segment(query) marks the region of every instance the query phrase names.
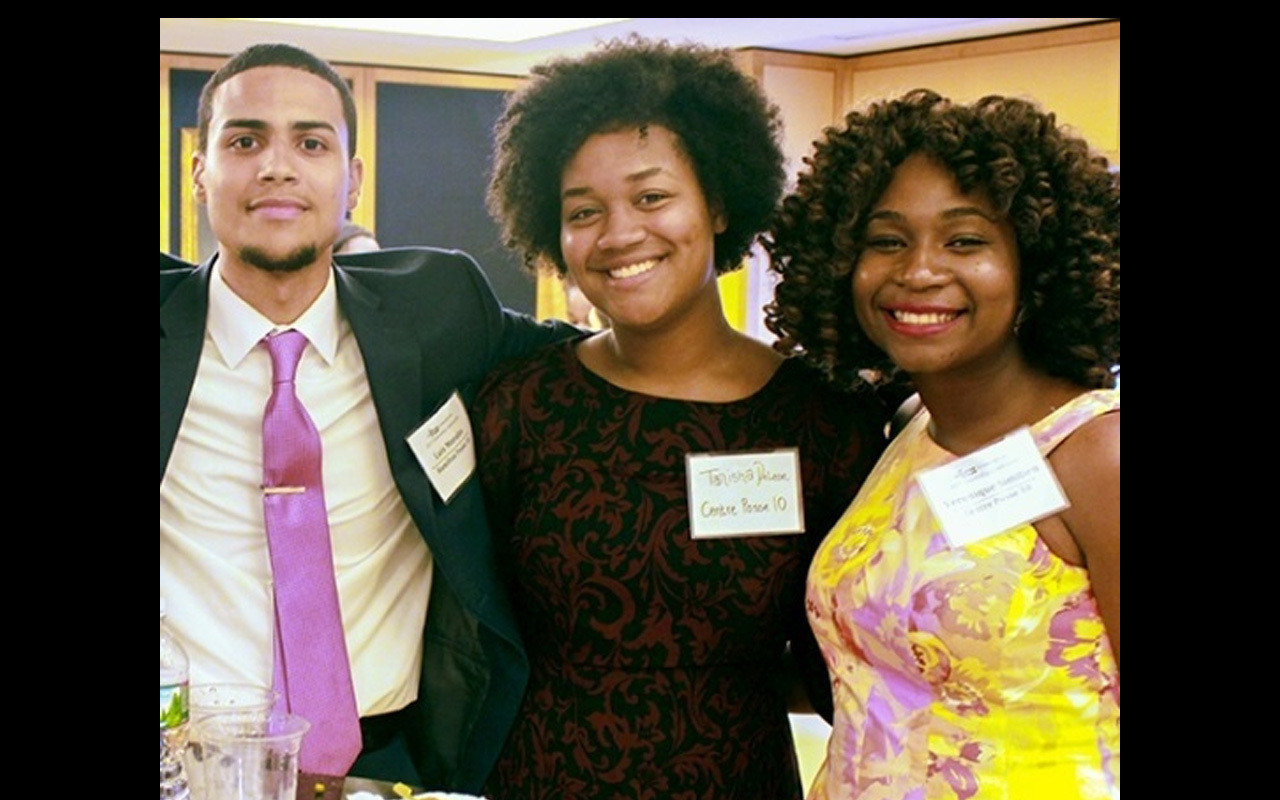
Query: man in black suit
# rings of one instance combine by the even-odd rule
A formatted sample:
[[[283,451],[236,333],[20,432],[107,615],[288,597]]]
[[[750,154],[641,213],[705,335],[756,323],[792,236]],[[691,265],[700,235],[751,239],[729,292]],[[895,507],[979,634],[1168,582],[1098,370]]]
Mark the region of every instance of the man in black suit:
[[[346,214],[358,201],[363,166],[355,155],[355,105],[346,83],[322,60],[288,45],[254,45],[233,58],[211,78],[200,98],[200,145],[192,165],[197,200],[206,206],[218,251],[200,267],[160,254],[160,567],[167,617],[192,656],[192,683],[220,681],[271,683],[273,663],[273,586],[262,512],[262,411],[271,389],[272,362],[261,342],[266,334],[294,328],[307,337],[296,381],[298,396],[316,422],[323,445],[323,485],[345,635],[364,746],[350,773],[478,794],[518,707],[528,672],[523,646],[500,580],[477,482],[456,468],[471,455],[465,409],[475,384],[500,361],[575,332],[567,326],[541,324],[501,307],[476,264],[463,252],[409,247],[333,258],[332,249]]]

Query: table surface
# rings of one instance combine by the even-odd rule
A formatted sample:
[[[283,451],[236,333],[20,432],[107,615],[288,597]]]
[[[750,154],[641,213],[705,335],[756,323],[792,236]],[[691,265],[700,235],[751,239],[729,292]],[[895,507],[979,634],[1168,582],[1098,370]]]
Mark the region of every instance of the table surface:
[[[307,773],[300,773],[298,783],[297,800],[345,800],[348,794],[361,791],[371,793],[388,800],[399,800],[399,796],[393,790],[394,783],[351,776],[345,778]],[[415,795],[426,791],[419,787],[411,786]]]

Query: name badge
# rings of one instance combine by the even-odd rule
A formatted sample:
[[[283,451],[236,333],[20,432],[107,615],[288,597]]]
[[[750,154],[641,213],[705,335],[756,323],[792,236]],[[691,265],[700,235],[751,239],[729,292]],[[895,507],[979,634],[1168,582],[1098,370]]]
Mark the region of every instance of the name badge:
[[[468,415],[460,395],[455,390],[442,407],[409,435],[405,439],[439,495],[446,505],[474,470],[476,462],[474,442]]]
[[[1036,446],[1029,429],[1024,426],[994,443],[945,465],[918,473],[916,478],[932,511],[941,524],[944,536],[953,548],[1047,517],[1070,506],[1051,468]]]
[[[776,451],[728,454],[688,454],[686,460],[690,529],[692,538],[699,539],[768,534],[796,534],[804,531],[799,455],[796,447]]]

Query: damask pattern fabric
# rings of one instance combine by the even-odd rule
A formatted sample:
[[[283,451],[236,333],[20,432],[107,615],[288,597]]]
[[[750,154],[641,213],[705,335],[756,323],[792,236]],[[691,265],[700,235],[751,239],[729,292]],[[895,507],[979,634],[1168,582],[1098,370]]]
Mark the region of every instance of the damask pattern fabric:
[[[1003,800],[1119,798],[1119,672],[1084,569],[1062,561],[1045,546],[1032,525],[1025,524],[958,548],[949,548],[913,474],[956,459],[928,437],[928,410],[919,414],[890,445],[856,499],[815,555],[808,580],[807,611],[832,675],[835,711],[827,758],[810,793],[810,800],[951,799]],[[1121,406],[1118,390],[1099,390],[1082,395],[1031,427],[1034,441],[1045,456],[1080,426]]]
[[[846,505],[882,448],[884,413],[872,402],[833,392],[797,361],[785,361],[768,384],[750,398],[728,403],[691,402],[653,397],[620,389],[581,366],[571,345],[558,345],[503,371],[481,390],[475,409],[482,479],[532,666],[526,701],[486,791],[495,800],[622,798],[629,800],[788,800],[802,796],[780,676],[784,649],[792,633],[810,636],[803,614],[803,580],[815,546]],[[761,535],[710,540],[690,539],[685,454],[769,449],[799,447],[806,526],[804,535]]]

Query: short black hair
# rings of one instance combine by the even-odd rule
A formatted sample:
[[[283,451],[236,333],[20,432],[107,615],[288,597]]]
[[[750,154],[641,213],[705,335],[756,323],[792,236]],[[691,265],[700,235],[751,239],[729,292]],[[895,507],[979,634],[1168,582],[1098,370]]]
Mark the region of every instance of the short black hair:
[[[320,77],[335,87],[341,100],[347,131],[348,156],[355,156],[357,137],[357,111],[352,91],[346,80],[339,75],[330,64],[307,51],[292,45],[281,43],[260,43],[247,47],[220,67],[205,84],[199,97],[198,116],[198,146],[200,153],[207,150],[209,130],[212,117],[212,98],[217,88],[231,78],[250,69],[261,67],[280,66],[298,69]]]
[[[535,272],[541,264],[550,264],[561,276],[567,271],[560,249],[560,183],[565,166],[591,135],[653,124],[670,129],[690,163],[711,208],[723,212],[728,228],[715,237],[715,263],[718,274],[736,269],[774,213],[785,182],[780,113],[754,80],[737,68],[730,50],[691,44],[680,45],[633,36],[604,43],[596,50],[580,58],[559,58],[533,67],[529,82],[510,96],[495,129],[494,171],[488,190],[488,208],[502,228],[505,245],[522,252],[525,266]]]
[[[902,380],[894,364],[862,332],[854,314],[851,280],[864,246],[867,216],[889,184],[897,167],[913,153],[926,153],[951,171],[963,192],[984,191],[1015,229],[1020,260],[1022,297],[1016,334],[1025,357],[1037,369],[1094,389],[1114,386],[1113,366],[1120,364],[1120,180],[1102,156],[1030,100],[993,95],[962,105],[924,88],[847,114],[843,127],[826,129],[765,241],[773,269],[782,276],[773,301],[766,308],[766,326],[780,337],[774,347],[785,353],[798,353],[839,385],[853,386],[869,377],[873,382]]]

